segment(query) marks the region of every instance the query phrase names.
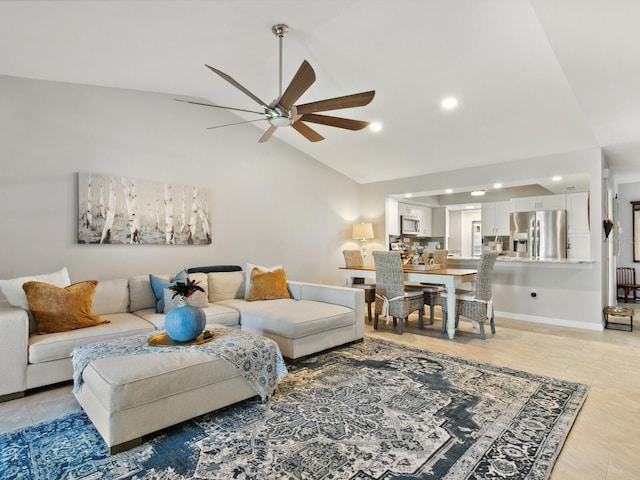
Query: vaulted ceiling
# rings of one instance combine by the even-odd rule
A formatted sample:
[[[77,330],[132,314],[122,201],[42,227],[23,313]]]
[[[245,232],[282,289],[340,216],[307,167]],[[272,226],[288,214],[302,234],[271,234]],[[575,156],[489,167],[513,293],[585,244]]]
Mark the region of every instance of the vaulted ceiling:
[[[204,67],[205,62],[227,73],[255,94],[269,102],[278,95],[278,41],[271,31],[272,24],[285,23],[291,28],[283,43],[283,74],[285,87],[305,58],[315,68],[317,80],[301,98],[299,104],[375,88],[377,97],[367,106],[331,114],[382,123],[382,132],[352,131],[313,125],[327,140],[312,144],[290,127],[280,128],[274,136],[361,183],[367,183],[601,146],[612,169],[626,175],[640,171],[640,2],[629,0],[249,0],[142,1],[0,1],[0,75],[13,76],[166,93],[183,98],[194,97],[218,104],[250,109],[259,107],[247,96]],[[211,136],[223,136],[228,128],[253,128],[256,142],[267,127],[266,121],[211,130]],[[440,107],[442,98],[456,96],[460,106],[448,112]],[[203,130],[230,117],[211,108],[211,122],[202,125]],[[243,114],[237,121],[255,119],[256,115]],[[206,108],[185,104],[184,108]]]

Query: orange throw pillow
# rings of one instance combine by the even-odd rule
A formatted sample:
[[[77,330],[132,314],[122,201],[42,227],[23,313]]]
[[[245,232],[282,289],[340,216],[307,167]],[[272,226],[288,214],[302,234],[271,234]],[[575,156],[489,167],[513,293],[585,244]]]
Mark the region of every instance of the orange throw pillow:
[[[247,301],[282,299],[287,299],[291,298],[287,286],[286,274],[283,269],[279,269],[269,272],[265,272],[255,267],[251,272],[251,289]]]
[[[61,332],[108,323],[92,312],[92,301],[98,281],[91,280],[73,284],[63,288],[47,283],[35,281],[30,281],[23,284],[23,289],[27,297],[29,307],[35,317],[38,334]]]

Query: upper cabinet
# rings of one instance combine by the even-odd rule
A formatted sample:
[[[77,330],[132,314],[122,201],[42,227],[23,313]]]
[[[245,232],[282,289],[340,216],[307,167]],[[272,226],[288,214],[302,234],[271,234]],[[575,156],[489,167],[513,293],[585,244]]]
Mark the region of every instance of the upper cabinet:
[[[566,194],[567,226],[567,232],[570,234],[589,234],[589,217],[588,192]]]
[[[414,204],[410,204],[401,202],[398,202],[398,211],[400,216],[408,216],[418,218],[422,218],[422,207]]]
[[[446,233],[446,214],[447,210],[446,207],[431,207],[431,237],[445,237]]]
[[[396,198],[389,197],[385,197],[385,215],[386,229],[387,235],[400,235],[400,224],[399,203]]]
[[[428,207],[421,207],[421,213],[422,217],[421,226],[421,232],[420,236],[429,237],[433,236],[432,231],[432,208]]]
[[[541,210],[563,210],[567,209],[566,195],[562,194],[557,195],[551,195],[532,197],[524,197],[511,199],[510,208],[512,212],[517,212]]]
[[[483,236],[496,236],[494,235],[507,236],[510,234],[510,217],[509,217],[511,206],[509,201],[504,201],[500,202],[493,202],[483,203],[481,207],[481,227]]]

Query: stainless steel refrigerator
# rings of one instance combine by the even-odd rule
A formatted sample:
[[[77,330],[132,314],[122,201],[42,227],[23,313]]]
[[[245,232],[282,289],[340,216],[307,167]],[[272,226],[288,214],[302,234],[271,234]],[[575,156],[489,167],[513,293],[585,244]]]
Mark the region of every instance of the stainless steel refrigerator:
[[[514,212],[510,214],[510,236],[511,250],[515,256],[544,259],[555,258],[567,258],[567,237],[566,210],[549,210],[546,211]]]

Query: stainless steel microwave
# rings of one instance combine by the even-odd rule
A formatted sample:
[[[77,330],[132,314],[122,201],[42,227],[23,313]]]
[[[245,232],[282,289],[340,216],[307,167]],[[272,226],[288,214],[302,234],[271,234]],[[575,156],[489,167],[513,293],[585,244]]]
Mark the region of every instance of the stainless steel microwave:
[[[404,216],[400,216],[401,234],[404,235],[418,235],[420,232],[420,219],[416,217]]]

